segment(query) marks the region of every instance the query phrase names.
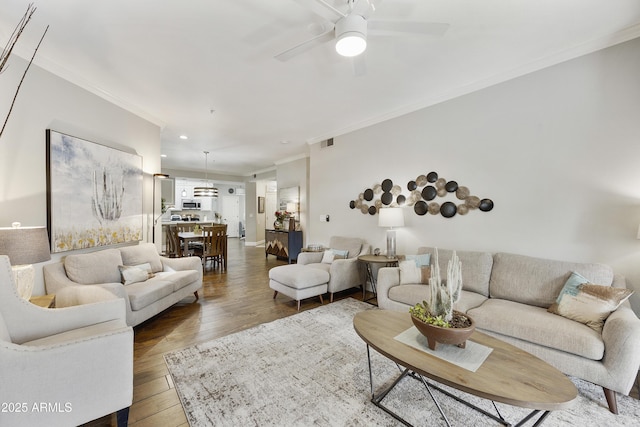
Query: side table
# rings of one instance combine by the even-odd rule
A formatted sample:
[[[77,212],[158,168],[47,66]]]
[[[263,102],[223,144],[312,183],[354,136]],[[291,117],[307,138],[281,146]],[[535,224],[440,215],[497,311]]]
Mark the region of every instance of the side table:
[[[55,294],[47,294],[49,295],[32,296],[29,300],[31,303],[39,306],[45,308],[53,308],[55,305]]]
[[[372,298],[377,298],[376,280],[376,276],[373,271],[373,264],[382,264],[378,267],[390,267],[397,266],[399,260],[397,256],[390,258],[384,255],[360,255],[357,259],[365,264],[367,278],[371,284],[374,297]],[[366,290],[366,282],[363,288],[363,301],[370,301],[364,299]]]

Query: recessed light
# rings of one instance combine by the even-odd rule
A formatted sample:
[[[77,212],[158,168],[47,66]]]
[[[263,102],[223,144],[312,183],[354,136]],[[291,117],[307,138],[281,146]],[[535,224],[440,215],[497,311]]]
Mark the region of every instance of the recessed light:
[[[280,140],[280,143],[283,144],[288,144],[291,142],[288,140],[282,139],[284,140]]]
[[[161,158],[165,158],[168,156],[165,154],[161,154],[160,156]]]
[[[180,135],[179,138],[183,140],[187,140],[189,138],[185,135]]]

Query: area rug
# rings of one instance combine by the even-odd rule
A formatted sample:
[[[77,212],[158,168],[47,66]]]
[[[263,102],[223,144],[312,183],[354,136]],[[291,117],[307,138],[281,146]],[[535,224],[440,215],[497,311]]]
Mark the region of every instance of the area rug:
[[[400,423],[371,403],[369,376],[365,344],[353,330],[352,319],[357,312],[377,308],[353,299],[345,299],[208,342],[165,354],[165,358],[190,426],[394,426]],[[572,378],[579,390],[579,395],[572,409],[552,412],[544,422],[545,426],[581,425],[586,426],[637,426],[640,418],[640,400],[618,395],[619,416],[615,416],[608,411],[601,388],[581,380]],[[413,378],[405,378],[385,399],[385,404],[415,425],[439,426],[446,425],[424,387]],[[434,390],[452,425],[459,426],[495,425],[498,424]],[[376,389],[389,384],[400,373],[395,364],[371,350]],[[497,404],[502,415],[509,421],[521,420],[530,410]],[[465,395],[470,401],[493,412],[491,402]]]

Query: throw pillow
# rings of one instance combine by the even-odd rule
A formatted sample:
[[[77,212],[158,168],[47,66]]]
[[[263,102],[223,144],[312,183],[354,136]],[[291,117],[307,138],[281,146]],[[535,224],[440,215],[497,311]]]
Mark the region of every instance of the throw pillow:
[[[142,269],[146,271],[151,275],[153,274],[151,264],[149,263],[144,263],[140,264],[131,266],[134,267]]]
[[[344,259],[348,258],[349,251],[348,250],[330,249],[333,251],[334,255],[334,259]]]
[[[561,291],[555,302],[548,309],[549,312],[559,315],[584,324],[601,333],[605,321],[611,312],[615,311],[623,302],[629,298],[633,291],[625,288],[618,288],[593,284],[577,273],[573,272]]]
[[[421,254],[419,255],[405,255],[400,259],[404,259],[399,262],[400,272],[400,285],[413,284],[428,284],[430,276],[430,254]]]
[[[348,251],[346,250],[328,249],[324,251],[323,256],[321,263],[325,263],[330,264],[336,259],[346,259],[348,255]]]
[[[430,264],[430,254],[420,254],[418,255],[406,255],[404,256],[405,260],[412,260],[415,262],[416,266],[420,267],[429,266]]]
[[[333,262],[334,258],[334,252],[329,249],[324,251],[321,263],[325,263],[330,264]]]
[[[135,283],[145,281],[149,278],[150,273],[146,269],[135,266],[119,266],[122,278],[121,282],[125,285],[129,285]]]

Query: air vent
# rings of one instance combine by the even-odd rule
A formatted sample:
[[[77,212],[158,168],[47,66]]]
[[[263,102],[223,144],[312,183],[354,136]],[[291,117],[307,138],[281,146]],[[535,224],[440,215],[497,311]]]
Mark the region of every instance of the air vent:
[[[321,148],[326,148],[331,147],[334,145],[334,141],[333,138],[330,138],[321,142]]]

